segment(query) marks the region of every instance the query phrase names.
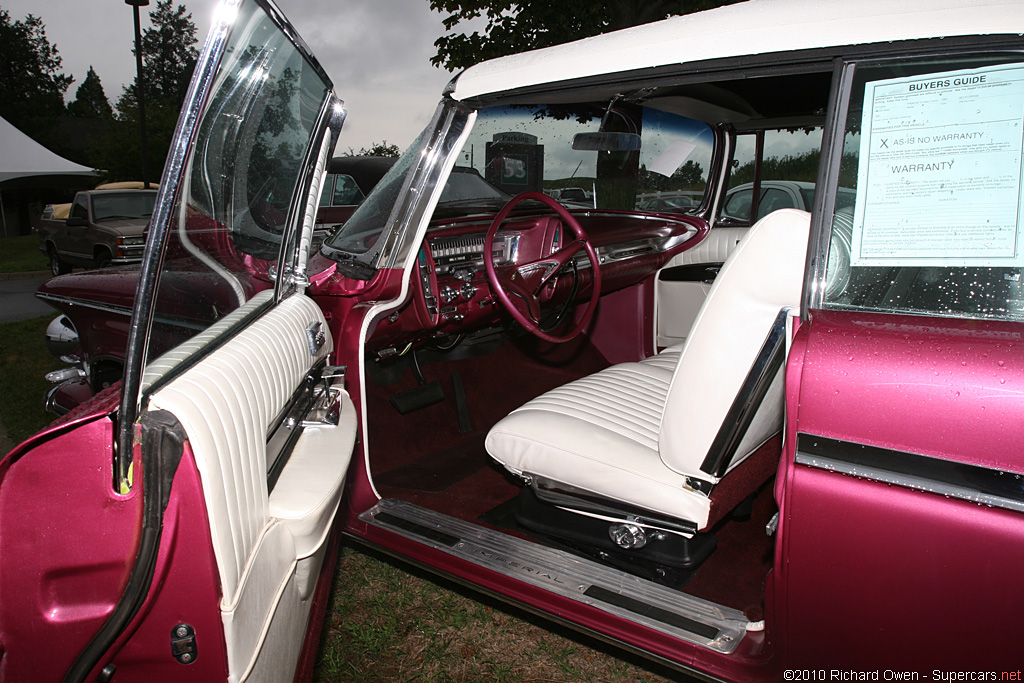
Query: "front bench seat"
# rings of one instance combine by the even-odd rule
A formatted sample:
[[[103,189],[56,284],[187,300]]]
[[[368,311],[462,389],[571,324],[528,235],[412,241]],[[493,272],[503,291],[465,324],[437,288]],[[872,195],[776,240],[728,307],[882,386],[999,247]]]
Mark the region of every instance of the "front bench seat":
[[[784,208],[758,221],[726,260],[684,344],[639,362],[619,364],[555,389],[523,405],[494,425],[484,443],[490,455],[512,473],[564,493],[559,506],[572,508],[571,499],[605,501],[610,508],[649,512],[683,522],[682,529],[704,530],[709,518],[711,486],[782,428],[783,405],[782,362],[786,309],[799,307],[811,217],[806,211]]]

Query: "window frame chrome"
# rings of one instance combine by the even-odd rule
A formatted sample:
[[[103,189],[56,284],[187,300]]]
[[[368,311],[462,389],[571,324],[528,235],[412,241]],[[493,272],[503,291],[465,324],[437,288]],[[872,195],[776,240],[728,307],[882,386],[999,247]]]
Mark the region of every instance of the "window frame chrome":
[[[153,387],[143,390],[143,370],[148,361],[149,342],[156,313],[156,293],[166,254],[168,226],[180,196],[189,153],[196,143],[200,124],[209,104],[209,99],[234,28],[234,19],[244,0],[226,0],[218,7],[210,33],[197,62],[181,111],[158,190],[149,236],[143,255],[129,330],[113,451],[112,487],[115,492],[127,493],[133,487],[130,469],[133,459],[136,424],[143,412],[143,401]],[[337,117],[331,105],[339,101],[333,91],[333,83],[294,28],[271,0],[248,0],[260,8],[289,41],[325,84],[325,93],[317,122],[303,158],[303,171],[293,195],[278,260],[279,266],[287,244],[294,241],[288,234],[296,232],[296,198],[309,192],[316,155],[326,127],[335,141],[344,117]],[[288,291],[280,280],[275,286],[274,302]],[[233,325],[220,336],[222,341],[247,322],[241,320],[239,325]],[[221,344],[214,342],[201,351],[204,355]],[[181,364],[178,372],[193,363]]]

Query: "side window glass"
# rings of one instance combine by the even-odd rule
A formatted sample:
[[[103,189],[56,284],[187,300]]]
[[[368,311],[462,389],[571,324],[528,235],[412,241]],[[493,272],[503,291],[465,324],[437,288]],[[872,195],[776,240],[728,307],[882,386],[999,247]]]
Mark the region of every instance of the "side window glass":
[[[750,217],[750,213],[752,201],[752,189],[748,188],[741,188],[727,195],[726,203],[723,209],[723,216],[741,222],[748,222]]]
[[[640,184],[631,208],[669,213],[695,213],[703,203],[714,145],[712,131],[706,125],[651,108],[642,112],[643,146],[640,151]],[[557,198],[563,203],[575,201],[593,204],[593,198],[586,195],[583,188],[566,187]]]
[[[364,199],[364,195],[352,177],[346,174],[338,174],[336,178],[332,204],[334,206],[342,206],[357,205]]]
[[[785,208],[805,208],[801,200],[801,206],[798,206],[793,197],[787,192],[781,189],[770,187],[766,189],[763,189],[758,209],[757,220],[759,220],[768,214],[774,211]],[[810,207],[809,202],[806,208]]]
[[[88,212],[85,198],[80,197],[76,199],[69,214],[71,217],[87,219],[88,217]]]
[[[1024,63],[994,56],[976,56],[958,61],[857,64],[851,95],[825,277],[824,306],[961,317],[1024,320],[1024,190],[1021,170],[1024,99]]]
[[[335,176],[334,174],[328,174],[325,178],[318,204],[319,207],[331,206],[331,200],[333,195],[333,191]]]
[[[758,220],[773,211],[783,208],[811,209],[820,155],[822,130],[819,126],[787,129],[775,129],[737,135],[725,201],[719,214],[719,220],[731,225],[750,225],[752,215]],[[760,186],[756,212],[753,206],[755,181]],[[760,156],[757,149],[760,143],[761,149]]]
[[[300,191],[299,182],[303,175],[302,160],[312,138],[320,136],[316,125],[330,89],[320,70],[313,66],[255,2],[241,5],[205,106],[197,125],[196,139],[185,162],[165,236],[163,266],[155,285],[154,321],[148,339],[148,357],[143,390],[176,366],[166,358],[152,362],[167,351],[205,331],[189,349],[172,356],[184,360],[271,298],[281,246],[293,199]]]

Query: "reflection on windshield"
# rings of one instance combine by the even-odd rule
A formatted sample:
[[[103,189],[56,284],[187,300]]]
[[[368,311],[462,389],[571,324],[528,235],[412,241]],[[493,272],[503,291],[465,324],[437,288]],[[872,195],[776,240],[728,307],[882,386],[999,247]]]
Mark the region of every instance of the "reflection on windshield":
[[[606,101],[574,104],[504,106],[481,110],[447,180],[434,215],[441,218],[498,210],[513,196],[526,192],[545,192],[570,208],[661,211],[679,213],[697,210],[702,202],[713,150],[714,134],[706,124],[669,112],[664,102],[657,108],[619,102],[611,109]],[[385,228],[422,143],[415,141],[339,232],[325,242],[325,254],[340,260],[368,254]],[[577,133],[620,130],[642,136],[640,150],[622,151],[573,150],[572,140]]]

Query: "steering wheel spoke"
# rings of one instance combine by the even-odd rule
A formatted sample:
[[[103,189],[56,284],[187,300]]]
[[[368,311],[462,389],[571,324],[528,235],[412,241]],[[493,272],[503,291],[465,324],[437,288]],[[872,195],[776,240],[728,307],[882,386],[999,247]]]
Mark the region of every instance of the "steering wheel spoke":
[[[528,192],[512,198],[493,220],[485,239],[484,254],[486,272],[494,294],[517,322],[534,335],[552,342],[568,341],[582,332],[592,319],[600,293],[601,279],[597,254],[580,224],[561,204],[544,193]],[[515,205],[526,200],[534,200],[545,204],[555,212],[574,239],[550,255],[498,270],[493,261],[493,245],[496,233]],[[580,251],[584,251],[590,259],[591,281],[590,298],[583,314],[570,331],[560,335],[553,334],[541,328],[542,311],[541,306],[545,290]],[[573,267],[574,278],[579,276]],[[573,304],[569,300],[566,310]]]
[[[523,275],[520,268],[512,268],[500,277],[503,290],[510,295],[509,299],[512,305],[521,313],[529,318],[532,323],[539,324],[541,313],[540,307],[539,292],[543,285],[537,284],[539,280],[534,271],[529,271],[529,275]]]

